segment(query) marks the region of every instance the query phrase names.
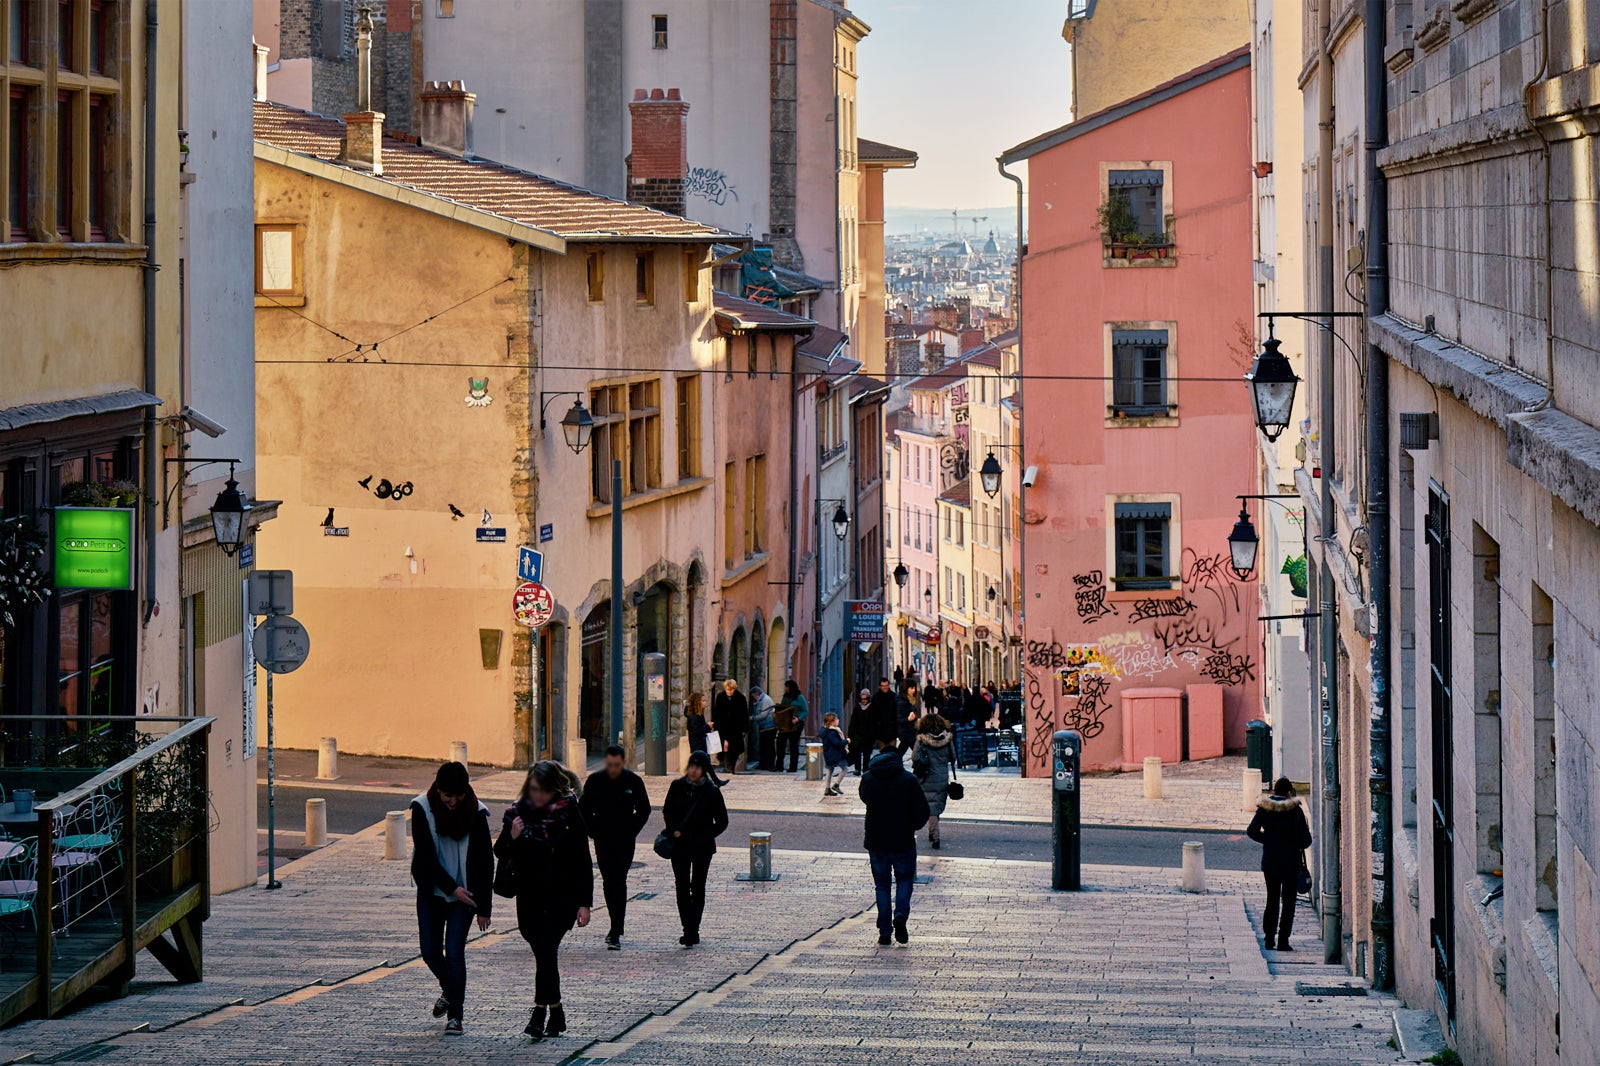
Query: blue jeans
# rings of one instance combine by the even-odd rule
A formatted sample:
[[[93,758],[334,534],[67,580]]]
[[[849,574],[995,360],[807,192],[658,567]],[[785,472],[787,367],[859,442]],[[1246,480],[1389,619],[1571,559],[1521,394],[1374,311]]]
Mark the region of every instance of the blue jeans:
[[[474,909],[459,902],[439,897],[430,890],[419,893],[417,907],[422,959],[440,983],[443,998],[449,1003],[449,1018],[461,1020],[466,982],[465,946],[472,921],[475,915]]]
[[[916,853],[915,848],[897,852],[871,851],[869,855],[876,892],[879,933],[886,936],[892,932],[894,922],[904,922],[908,919],[916,869]],[[891,918],[890,895],[891,873],[894,881],[894,904]]]

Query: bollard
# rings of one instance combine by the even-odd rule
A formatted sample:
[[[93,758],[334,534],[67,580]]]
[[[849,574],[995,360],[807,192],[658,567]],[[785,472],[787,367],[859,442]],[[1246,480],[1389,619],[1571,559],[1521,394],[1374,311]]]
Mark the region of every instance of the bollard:
[[[466,741],[452,741],[450,747],[450,761],[459,762],[464,766],[468,766],[468,750]]]
[[[1191,893],[1205,893],[1205,871],[1204,844],[1200,842],[1184,842],[1183,847],[1182,870],[1182,890]]]
[[[1248,768],[1242,771],[1242,792],[1243,810],[1247,812],[1255,811],[1262,791],[1260,778],[1258,770]]]
[[[1143,778],[1144,798],[1148,800],[1157,800],[1162,798],[1162,763],[1160,758],[1155,756],[1144,757],[1143,766]]]
[[[385,822],[385,861],[404,861],[408,856],[406,837],[407,811],[391,811],[386,813]]]
[[[317,780],[335,780],[339,777],[338,768],[338,754],[336,738],[330,737],[321,738],[318,761]]]
[[[805,746],[806,754],[805,768],[807,781],[821,781],[823,777],[823,759],[822,755],[823,747],[820,742],[807,742]]]
[[[307,848],[325,846],[328,842],[326,801],[320,797],[306,800],[304,844]]]
[[[753,882],[768,882],[777,880],[780,876],[772,871],[771,839],[773,835],[769,832],[751,832],[749,836],[750,862],[750,870],[748,875],[744,874],[738,875],[737,880]]]

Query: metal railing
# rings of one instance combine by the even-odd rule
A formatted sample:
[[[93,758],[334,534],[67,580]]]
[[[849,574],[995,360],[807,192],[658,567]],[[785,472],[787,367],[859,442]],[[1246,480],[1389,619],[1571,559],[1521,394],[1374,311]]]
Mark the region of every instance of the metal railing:
[[[6,923],[32,930],[34,982],[0,990],[0,1025],[33,1007],[40,1016],[50,1017],[96,983],[124,984],[133,975],[135,955],[146,946],[181,980],[199,979],[199,936],[175,936],[176,947],[160,938],[178,922],[203,922],[209,907],[208,834],[212,824],[206,754],[211,718],[160,719],[142,718],[96,719],[102,730],[75,730],[104,741],[82,748],[86,754],[129,750],[125,757],[34,806],[35,821],[27,824],[12,813],[5,826],[13,839],[0,843],[0,884],[33,888],[31,900],[15,894],[0,913]],[[40,718],[0,718],[8,736],[24,721],[37,732]],[[94,768],[80,765],[66,769],[92,772]],[[7,971],[16,972],[16,962],[8,960]]]

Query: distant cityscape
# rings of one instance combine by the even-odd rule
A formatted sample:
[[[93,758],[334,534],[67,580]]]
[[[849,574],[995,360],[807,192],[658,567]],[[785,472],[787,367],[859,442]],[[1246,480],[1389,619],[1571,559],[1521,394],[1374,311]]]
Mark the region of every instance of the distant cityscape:
[[[885,206],[885,231],[888,236],[915,235],[942,235],[948,237],[962,236],[970,239],[985,236],[992,229],[998,237],[1015,238],[1015,206],[1011,202],[997,206],[963,209]]]

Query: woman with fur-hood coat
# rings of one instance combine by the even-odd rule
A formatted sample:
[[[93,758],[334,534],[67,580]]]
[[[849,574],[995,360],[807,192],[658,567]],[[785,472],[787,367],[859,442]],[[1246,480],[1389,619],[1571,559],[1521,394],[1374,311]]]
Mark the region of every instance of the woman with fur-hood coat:
[[[1313,843],[1308,820],[1291,782],[1285,777],[1275,783],[1272,796],[1261,798],[1246,835],[1263,846],[1261,865],[1267,888],[1267,902],[1263,918],[1265,945],[1268,950],[1291,951],[1289,941],[1294,920],[1299,876],[1305,850]]]
[[[939,849],[941,845],[939,821],[947,803],[952,764],[954,757],[949,722],[940,715],[929,713],[918,722],[913,754],[912,767],[929,805],[930,817],[927,823],[928,838],[931,848]]]

